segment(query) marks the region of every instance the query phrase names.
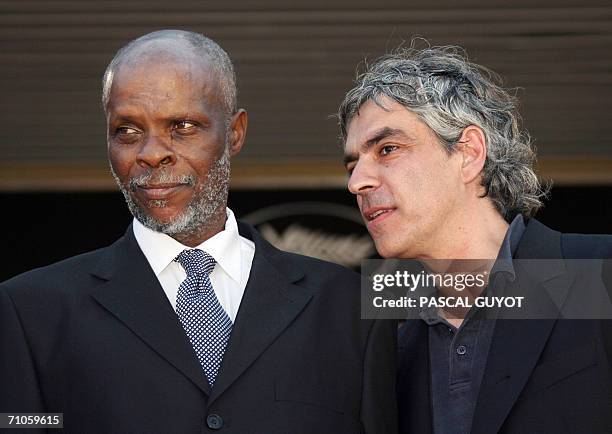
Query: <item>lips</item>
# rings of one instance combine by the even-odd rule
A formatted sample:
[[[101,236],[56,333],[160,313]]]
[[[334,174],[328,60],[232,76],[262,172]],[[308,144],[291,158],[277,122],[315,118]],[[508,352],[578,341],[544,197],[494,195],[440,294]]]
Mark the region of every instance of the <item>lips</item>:
[[[394,212],[395,208],[391,207],[372,207],[362,211],[362,214],[368,225],[377,223],[382,221],[390,216]]]
[[[138,191],[148,200],[163,200],[168,198],[183,188],[187,184],[156,184],[154,185],[146,185],[138,187]]]

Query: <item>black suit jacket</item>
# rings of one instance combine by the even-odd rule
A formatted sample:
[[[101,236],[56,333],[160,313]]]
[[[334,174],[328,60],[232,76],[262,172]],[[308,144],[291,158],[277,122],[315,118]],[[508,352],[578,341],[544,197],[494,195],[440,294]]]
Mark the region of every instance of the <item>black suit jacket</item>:
[[[508,433],[612,433],[612,325],[610,320],[585,320],[553,319],[531,320],[498,319],[496,325],[478,398],[476,403],[472,429],[473,434]],[[398,407],[401,433],[432,433],[432,421],[428,335],[427,325],[421,319],[407,321],[399,331]],[[601,236],[564,234],[552,230],[531,218],[514,257],[520,259],[612,258],[612,236]],[[580,297],[581,282],[564,268],[531,273],[536,285]],[[609,261],[603,268],[605,274],[610,272]]]
[[[255,242],[255,253],[250,276],[213,391],[209,389],[200,365],[176,315],[129,228],[125,236],[111,246],[18,276],[0,285],[0,412],[64,412],[65,433],[198,433],[214,431],[241,434],[396,433],[395,372],[395,323],[360,319],[359,275],[333,264],[276,250],[249,226],[240,224],[240,233]]]

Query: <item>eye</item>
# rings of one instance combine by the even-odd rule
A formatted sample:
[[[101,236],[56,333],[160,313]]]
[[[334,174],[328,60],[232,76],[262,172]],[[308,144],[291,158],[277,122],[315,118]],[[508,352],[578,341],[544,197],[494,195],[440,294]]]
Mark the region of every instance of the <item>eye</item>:
[[[124,143],[133,143],[137,141],[141,137],[142,131],[134,126],[126,125],[122,125],[115,128],[114,138],[117,142]]]
[[[138,134],[140,131],[135,128],[128,126],[121,126],[116,129],[116,134],[121,135],[129,135]]]
[[[178,121],[175,123],[174,130],[175,130],[183,132],[187,132],[195,128],[196,127],[195,123],[185,120],[180,120],[182,121]]]
[[[379,152],[381,156],[385,156],[389,154],[398,148],[396,145],[386,145],[382,146]]]

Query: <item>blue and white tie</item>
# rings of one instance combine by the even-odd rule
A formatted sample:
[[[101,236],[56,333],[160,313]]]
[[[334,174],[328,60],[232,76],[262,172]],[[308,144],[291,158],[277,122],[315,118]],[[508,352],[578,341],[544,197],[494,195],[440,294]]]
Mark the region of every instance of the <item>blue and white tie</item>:
[[[186,279],[180,284],[177,296],[177,313],[181,323],[195,351],[209,383],[212,389],[214,384],[232,328],[232,322],[218,300],[213,289],[209,276],[216,264],[215,259],[200,249],[182,250],[175,260],[181,264],[185,270],[187,275]]]

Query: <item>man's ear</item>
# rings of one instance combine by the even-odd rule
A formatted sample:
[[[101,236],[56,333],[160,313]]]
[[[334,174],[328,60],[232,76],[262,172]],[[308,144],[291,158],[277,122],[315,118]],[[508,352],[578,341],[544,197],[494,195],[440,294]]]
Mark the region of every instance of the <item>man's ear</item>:
[[[238,111],[233,115],[230,122],[230,139],[229,146],[230,156],[235,156],[239,153],[243,146],[245,141],[246,134],[248,122],[248,117],[247,112],[243,109],[238,109]]]
[[[479,176],[483,169],[486,160],[487,152],[487,146],[485,134],[480,127],[473,125],[468,125],[463,131],[457,145],[457,151],[461,153],[462,157],[461,174],[463,180],[466,184],[470,183]]]

